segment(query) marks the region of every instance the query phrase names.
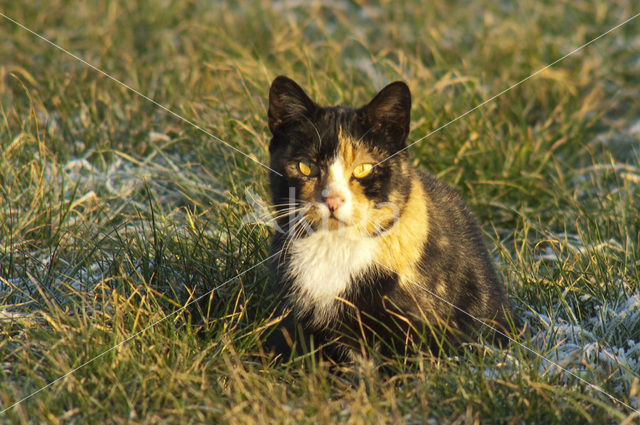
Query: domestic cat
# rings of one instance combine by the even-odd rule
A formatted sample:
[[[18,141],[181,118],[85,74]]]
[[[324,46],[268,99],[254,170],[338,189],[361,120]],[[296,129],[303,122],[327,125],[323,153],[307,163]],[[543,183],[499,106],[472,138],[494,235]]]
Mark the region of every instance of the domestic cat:
[[[510,309],[505,291],[498,279],[472,212],[447,184],[410,166],[405,148],[410,124],[411,94],[405,82],[395,82],[386,86],[366,105],[360,108],[319,106],[291,79],[280,75],[272,83],[269,94],[268,124],[273,136],[270,142],[270,188],[278,226],[272,241],[272,253],[279,253],[273,265],[275,291],[282,291],[284,321],[272,335],[270,345],[286,356],[292,348],[317,348],[328,357],[339,361],[365,353],[371,348],[385,355],[401,354],[442,347],[442,340],[455,348],[462,341],[475,338],[483,325],[478,319],[505,330]]]

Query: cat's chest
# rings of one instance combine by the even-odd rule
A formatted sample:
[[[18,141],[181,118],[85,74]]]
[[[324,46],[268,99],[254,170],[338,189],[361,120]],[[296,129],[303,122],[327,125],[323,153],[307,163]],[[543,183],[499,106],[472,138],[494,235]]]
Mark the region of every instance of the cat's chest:
[[[343,295],[350,285],[374,265],[374,261],[376,245],[372,238],[357,236],[342,231],[318,231],[307,237],[294,241],[289,248],[289,257],[287,274],[291,278],[296,295],[296,302],[300,308],[305,309],[314,308],[318,311],[329,310],[335,305],[336,297]]]

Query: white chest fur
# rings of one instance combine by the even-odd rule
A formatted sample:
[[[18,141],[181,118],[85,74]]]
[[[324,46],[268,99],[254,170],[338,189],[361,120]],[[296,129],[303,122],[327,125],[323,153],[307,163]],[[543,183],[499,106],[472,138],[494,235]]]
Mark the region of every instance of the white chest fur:
[[[294,241],[290,248],[291,259],[288,274],[292,277],[296,295],[295,301],[301,312],[314,308],[313,319],[318,324],[331,319],[332,314],[341,302],[335,298],[342,295],[352,281],[373,265],[375,246],[374,238],[364,237],[346,229],[337,231],[320,230],[307,237]]]

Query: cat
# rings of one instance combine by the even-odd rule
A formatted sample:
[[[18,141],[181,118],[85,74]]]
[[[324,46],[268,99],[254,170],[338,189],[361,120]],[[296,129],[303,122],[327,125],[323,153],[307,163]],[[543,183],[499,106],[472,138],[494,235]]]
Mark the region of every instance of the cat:
[[[502,330],[507,328],[510,309],[505,289],[498,278],[473,214],[460,197],[444,182],[411,166],[405,147],[410,125],[411,94],[407,85],[399,81],[387,85],[366,105],[360,108],[319,106],[291,79],[280,75],[273,82],[269,90],[268,126],[273,136],[269,143],[270,161],[270,186],[277,225],[271,244],[272,254],[277,254],[272,268],[275,291],[281,291],[283,302],[281,327],[272,334],[269,344],[271,350],[288,357],[295,350],[317,349],[328,358],[341,361],[365,354],[370,349],[385,355],[406,355],[417,350],[436,350],[443,347],[442,341],[456,349],[464,340],[473,340],[483,325],[477,318]]]

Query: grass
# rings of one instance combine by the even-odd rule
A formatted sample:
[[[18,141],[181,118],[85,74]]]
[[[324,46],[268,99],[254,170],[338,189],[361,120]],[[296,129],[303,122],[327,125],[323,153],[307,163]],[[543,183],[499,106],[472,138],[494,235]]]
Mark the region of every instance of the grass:
[[[269,227],[253,213],[268,196],[266,169],[0,17],[0,410],[5,408],[112,347],[117,347],[1,415],[0,423],[490,423],[631,423],[639,414],[586,385],[582,377],[637,410],[640,385],[640,56],[639,19],[621,28],[411,148],[415,164],[451,183],[474,206],[517,312],[531,332],[522,342],[568,370],[570,374],[515,344],[505,351],[473,345],[456,357],[391,360],[392,376],[362,364],[333,375],[324,364],[301,360],[285,366],[260,362],[258,340],[270,318],[272,297],[265,292],[268,272],[259,263],[268,256]],[[407,80],[414,94],[412,142],[635,14],[633,1],[429,2],[376,2],[364,7],[357,1],[312,2],[245,0],[234,2],[73,2],[0,2],[1,11],[259,160],[267,163],[266,97],[273,77],[284,73],[299,81],[321,104],[363,104],[388,81]],[[207,292],[248,269],[246,273],[207,296]],[[179,310],[203,294],[203,300]]]

